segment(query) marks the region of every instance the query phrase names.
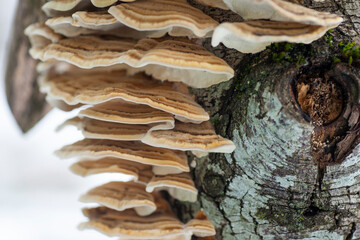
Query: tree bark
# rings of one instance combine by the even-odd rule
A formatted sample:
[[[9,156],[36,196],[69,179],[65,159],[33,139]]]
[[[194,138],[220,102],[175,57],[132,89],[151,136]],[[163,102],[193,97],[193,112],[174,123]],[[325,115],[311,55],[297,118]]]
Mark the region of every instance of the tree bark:
[[[343,17],[345,21],[341,26],[332,32],[333,42],[329,41],[329,34],[322,39],[306,46],[298,45],[284,55],[290,57],[280,60],[273,56],[284,50],[274,46],[257,55],[245,55],[223,47],[211,48],[208,42],[203,43],[208,49],[224,59],[236,70],[236,76],[232,81],[203,90],[194,90],[198,100],[210,113],[217,132],[233,140],[237,147],[233,154],[213,154],[201,159],[196,159],[197,166],[192,173],[199,191],[199,203],[193,204],[173,203],[180,217],[187,221],[198,209],[203,208],[216,227],[218,240],[251,239],[360,239],[360,202],[359,195],[360,187],[359,176],[360,146],[355,147],[341,164],[319,167],[313,156],[311,139],[314,126],[304,118],[294,98],[290,82],[297,78],[335,69],[347,72],[343,74],[360,76],[359,63],[349,65],[345,63],[333,64],[334,58],[342,55],[339,43],[360,42],[360,1],[325,0],[322,4],[311,1],[302,1],[303,5],[317,10],[335,13]],[[219,21],[232,21],[236,16],[224,18],[224,12],[203,7],[191,1],[195,5]],[[359,85],[358,79],[353,78],[352,89],[357,89]],[[356,98],[355,102],[359,102],[359,93],[355,91],[350,94]],[[359,142],[354,141],[353,147]]]
[[[317,10],[335,13],[343,17],[345,21],[341,26],[321,39],[309,45],[274,45],[259,54],[243,54],[223,46],[212,48],[208,39],[202,43],[207,49],[225,60],[234,68],[236,75],[233,80],[205,89],[192,89],[199,103],[203,105],[209,113],[218,133],[233,140],[237,147],[233,154],[213,154],[199,159],[189,156],[190,160],[196,160],[197,166],[192,172],[196,185],[199,190],[199,202],[192,204],[188,204],[176,201],[171,202],[182,220],[189,220],[201,207],[216,227],[218,240],[247,239],[360,239],[360,148],[358,138],[358,118],[353,125],[350,120],[354,118],[359,100],[359,85],[360,67],[358,62],[353,62],[350,67],[348,59],[344,57],[340,43],[346,44],[354,41],[360,44],[360,2],[356,0],[325,0],[321,2],[309,0],[299,0],[301,4]],[[346,96],[345,109],[335,121],[327,126],[314,127],[301,110],[294,94],[294,84],[299,78],[326,77],[338,79]],[[18,77],[14,79],[16,71],[25,72],[33,71],[34,63],[25,64],[21,71],[13,67],[14,60],[10,57],[7,77],[9,106],[16,106],[20,103],[15,93],[20,94],[18,81],[23,81],[32,88],[35,97],[28,101],[26,106],[38,106],[34,116],[30,111],[13,111],[19,123],[25,126],[32,126],[37,118],[44,113],[42,102],[36,92],[35,75],[25,78]],[[205,7],[192,0],[187,0],[192,4],[220,22],[227,21],[243,21],[238,15],[229,11]],[[325,147],[314,150],[314,138],[333,131],[340,138],[326,137]],[[24,47],[13,47],[11,56],[17,56],[22,53]],[[29,15],[29,11],[19,11],[17,21]],[[328,150],[341,145],[344,152]],[[339,135],[336,131],[345,127],[345,131]],[[15,33],[12,39],[19,39],[19,33]],[[39,4],[28,5],[38,9]],[[41,1],[21,1],[28,3]],[[327,156],[334,161],[329,162]]]

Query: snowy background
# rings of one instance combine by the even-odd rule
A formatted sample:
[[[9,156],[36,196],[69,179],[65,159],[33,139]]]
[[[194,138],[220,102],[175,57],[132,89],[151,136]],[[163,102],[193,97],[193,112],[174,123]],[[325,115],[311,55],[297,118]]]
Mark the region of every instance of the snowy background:
[[[88,205],[78,202],[79,196],[91,188],[123,176],[99,176],[83,178],[72,174],[68,169],[73,161],[61,160],[54,156],[53,152],[62,146],[76,141],[81,138],[80,133],[70,127],[59,133],[55,133],[54,129],[69,116],[59,111],[54,110],[26,135],[22,135],[13,118],[6,102],[4,87],[5,50],[8,43],[9,30],[12,24],[17,1],[0,0],[4,7],[0,8],[0,78],[1,82],[0,87],[0,240],[79,240],[83,239],[90,240],[109,239],[93,230],[80,231],[76,228],[79,223],[86,220],[82,215],[81,208]]]

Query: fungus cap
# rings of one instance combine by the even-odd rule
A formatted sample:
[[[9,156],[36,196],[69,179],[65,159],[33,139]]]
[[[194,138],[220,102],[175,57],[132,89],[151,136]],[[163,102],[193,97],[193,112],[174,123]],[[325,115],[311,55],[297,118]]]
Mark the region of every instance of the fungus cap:
[[[122,211],[133,208],[139,216],[145,216],[149,215],[155,211],[156,207],[153,196],[149,193],[145,191],[145,187],[143,184],[132,182],[112,182],[108,183],[90,190],[90,191],[80,197],[80,202],[91,203],[97,203],[107,207],[118,211]]]
[[[42,10],[47,14],[45,15],[49,16],[68,15],[76,11],[76,10],[89,8],[91,5],[89,0],[52,0],[47,2],[42,6]],[[91,2],[95,7],[102,8],[107,7],[119,1],[119,0],[91,0]],[[136,0],[134,0],[121,0],[123,2],[132,2]]]
[[[82,35],[109,35],[118,37],[136,39],[140,39],[152,36],[158,36],[160,37],[166,34],[166,31],[160,31],[163,33],[161,34],[157,31],[143,31],[141,32],[131,28],[119,22],[110,14],[106,12],[102,11],[90,12],[83,11],[79,11],[69,16],[62,16],[51,18],[46,21],[46,25],[52,29],[57,33],[61,34],[66,37],[76,37]]]
[[[215,236],[216,232],[214,227],[207,217],[205,213],[201,210],[196,213],[195,218],[191,220],[186,224],[185,229],[187,232],[191,232],[194,235],[198,237],[204,237]]]
[[[110,6],[115,3],[119,1],[124,2],[133,2],[137,0],[91,0],[92,4],[97,7],[102,8]]]
[[[81,35],[95,34],[98,32],[92,29],[77,27],[78,26],[73,26],[73,18],[68,16],[65,17],[61,16],[59,17],[49,19],[44,23],[55,32],[62,35],[66,37],[75,37]]]
[[[84,215],[89,218],[89,221],[79,225],[79,229],[94,229],[102,233],[112,237],[113,236],[119,237],[122,239],[155,239],[157,238],[174,236],[182,234],[184,226],[173,214],[158,210],[154,213],[148,216],[142,217],[137,215],[137,214],[134,210],[130,209],[120,212],[104,207],[97,207],[99,208],[83,209]]]
[[[146,186],[146,192],[150,192],[162,190],[166,190],[173,198],[183,201],[196,202],[198,192],[194,185],[194,183],[188,173],[181,173],[181,174],[161,176],[154,176]]]
[[[162,129],[150,131],[140,140],[144,143],[156,147],[162,147],[177,150],[187,151],[208,152],[219,152],[230,153],[235,150],[235,145],[231,141],[220,136],[216,134],[212,125],[208,120],[204,122],[196,124],[177,121],[174,128],[166,130]]]
[[[73,125],[83,132],[84,137],[94,139],[102,139],[122,141],[135,141],[137,140],[154,147],[158,147],[184,151],[211,152],[221,152],[230,153],[235,150],[235,145],[230,141],[216,134],[213,127],[209,121],[203,122],[199,124],[176,122],[175,126],[171,123],[135,124],[127,124],[110,122],[93,119],[85,117],[82,118],[76,117],[66,121],[57,129],[60,129],[67,125]]]
[[[159,204],[157,199],[157,210],[151,215],[143,217],[138,216],[133,210],[126,210],[123,212],[119,212],[105,207],[101,207],[89,209],[83,209],[84,215],[89,218],[89,222],[82,223],[79,227],[81,230],[86,229],[95,229],[109,236],[115,236],[125,240],[145,239],[160,240],[190,240],[192,235],[203,237],[211,236],[215,235],[215,231],[210,222],[206,219],[194,219],[189,221],[186,225],[182,223],[169,211],[168,206],[162,207]],[[167,205],[167,202],[162,204]]]
[[[155,130],[162,129],[169,129],[174,128],[172,124],[163,123],[147,124],[125,124],[121,123],[107,122],[89,118],[84,117],[84,118],[75,117],[66,121],[56,129],[59,130],[68,125],[72,125],[76,126],[80,130],[81,130],[84,137],[94,139],[104,139],[122,141],[135,141],[140,140],[145,137],[147,133]]]
[[[71,25],[78,27],[81,27],[87,29],[99,30],[104,31],[108,31],[116,29],[125,26],[120,22],[119,21],[107,11],[97,11],[93,12],[89,11],[80,11],[75,13],[72,16],[73,22],[72,20]]]
[[[147,165],[136,162],[123,159],[110,157],[107,157],[96,160],[88,159],[84,159],[75,163],[71,165],[70,170],[75,174],[85,177],[96,174],[109,173],[121,173],[132,177],[134,181],[137,181],[143,183],[148,183],[153,176],[152,171],[152,167],[149,165]]]
[[[175,125],[175,121],[173,115],[167,112],[162,111],[143,104],[136,104],[128,102],[121,100],[114,100],[95,105],[91,107],[84,109],[79,112],[79,117],[86,117],[99,120],[118,123],[131,124],[142,124],[165,123],[170,124],[173,126]]]
[[[187,158],[184,152],[167,149],[151,147],[140,142],[128,141],[115,141],[109,140],[85,139],[64,147],[56,152],[57,155],[62,158],[81,157],[86,157],[96,159],[107,157],[114,157],[149,165],[154,166],[153,171],[157,174],[164,175],[174,173],[189,172],[189,167],[187,162]]]
[[[58,14],[62,12],[67,12],[75,8],[79,3],[83,1],[83,3],[86,1],[80,0],[53,0],[47,2],[42,6],[42,10],[49,16],[53,16]]]
[[[193,96],[186,92],[181,84],[177,83],[162,82],[153,80],[149,77],[142,75],[127,76],[124,71],[106,72],[64,74],[59,76],[47,78],[43,78],[39,83],[42,91],[48,94],[49,98],[61,100],[70,105],[83,104],[88,104],[92,105],[101,103],[116,99],[122,99],[129,102],[148,105],[153,108],[161,110],[175,115],[176,118],[186,121],[198,123],[209,119],[208,114],[194,100]]]
[[[116,158],[107,157],[97,160],[82,160],[73,164],[70,169],[76,174],[84,177],[96,174],[109,173],[121,173],[131,177],[133,181],[146,186],[146,192],[153,193],[157,191],[164,190],[168,192],[172,197],[181,201],[186,201],[195,202],[197,198],[197,190],[194,185],[193,181],[188,173],[162,175],[154,175],[151,166]],[[103,204],[108,207],[116,209],[116,208]]]
[[[48,20],[47,24],[53,28],[57,32],[61,31],[64,35],[69,36],[81,35],[81,33],[86,34],[86,30],[97,30],[103,33],[120,36],[124,36],[137,38],[141,37],[161,37],[168,34],[172,36],[203,37],[210,37],[213,30],[218,24],[216,21],[196,8],[193,7],[184,0],[146,0],[128,4],[120,4],[112,7],[107,11],[80,11],[73,13],[70,22],[68,18],[60,17]],[[71,33],[70,29],[74,31],[76,33]],[[124,34],[120,33],[127,30]]]
[[[29,39],[32,46],[32,49],[37,49],[37,51],[39,51],[45,46],[51,43],[53,43],[58,41],[63,38],[62,37],[61,35],[56,33],[50,28],[45,25],[45,23],[35,23],[30,25],[26,28],[24,32],[26,36],[28,36]]]
[[[183,234],[172,236],[168,236],[156,238],[152,238],[142,239],[140,240],[193,240],[192,235],[186,234],[181,233]],[[122,238],[120,239],[118,240],[136,240],[138,239],[128,238]]]
[[[308,44],[322,37],[329,29],[329,27],[301,24],[301,23],[254,20],[256,21],[251,21],[236,23],[222,23],[215,29],[212,40],[212,45],[216,46],[221,42],[227,47],[234,48],[243,53],[256,53],[262,51],[269,45],[274,42],[285,42],[304,43]]]
[[[226,62],[210,53],[202,47],[186,39],[178,38],[144,39],[138,41],[136,45],[128,39],[107,38],[96,36],[81,36],[76,38],[63,39],[56,43],[52,43],[41,49],[36,49],[31,51],[32,56],[43,61],[53,60],[52,59],[68,62],[82,68],[88,69],[96,67],[102,67],[125,64],[131,67],[127,69],[129,73],[134,74],[138,72],[144,72],[159,80],[165,81],[182,82],[192,87],[201,88],[207,87],[228,80],[233,77],[234,71]]]
[[[245,19],[267,19],[277,21],[281,21],[296,22],[305,24],[323,26],[332,27],[336,27],[341,23],[343,19],[335,14],[331,14],[326,12],[319,12],[315,10],[304,7],[300,5],[285,1],[281,0],[223,0],[226,5],[233,11],[237,13]]]
[[[204,5],[208,5],[207,6],[219,8],[225,10],[229,10],[229,9],[226,4],[225,4],[223,0],[195,0],[198,2]]]
[[[158,36],[163,36],[165,32],[172,36],[204,37],[209,36],[218,23],[210,17],[198,9],[193,7],[185,0],[147,0],[145,1],[139,1],[128,4],[120,4],[109,8],[109,13],[115,17],[120,22],[131,28],[141,31],[146,31],[163,30]]]

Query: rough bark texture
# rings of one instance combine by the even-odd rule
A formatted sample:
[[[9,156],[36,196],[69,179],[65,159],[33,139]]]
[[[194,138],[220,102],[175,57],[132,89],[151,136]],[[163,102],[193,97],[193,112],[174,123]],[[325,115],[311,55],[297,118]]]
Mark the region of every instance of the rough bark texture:
[[[249,239],[360,239],[360,145],[346,155],[343,163],[322,167],[313,159],[311,138],[314,127],[304,117],[296,103],[290,83],[295,79],[305,75],[312,76],[317,73],[323,76],[333,69],[338,69],[351,82],[353,102],[359,102],[358,83],[355,76],[360,76],[359,63],[354,62],[351,68],[338,45],[341,41],[345,44],[354,41],[360,44],[360,2],[356,0],[326,0],[321,3],[309,0],[296,1],[320,11],[332,12],[344,17],[345,21],[338,29],[328,34],[322,39],[310,45],[273,45],[261,53],[253,55],[246,55],[222,46],[212,48],[208,39],[202,43],[205,47],[229,63],[236,71],[236,77],[229,82],[201,90],[193,90],[198,100],[210,113],[214,124],[218,133],[233,140],[238,147],[233,154],[212,154],[207,157],[195,159],[197,166],[192,172],[199,191],[199,201],[193,205],[173,201],[174,208],[183,220],[189,219],[199,208],[203,209],[217,228],[217,240]],[[192,4],[219,21],[242,21],[240,17],[230,11],[208,8],[189,0]],[[29,81],[35,77],[13,79],[18,68],[13,68],[10,60],[7,80],[9,84],[8,91],[10,105],[17,105],[14,91],[17,81]],[[25,115],[18,115],[17,119],[28,127],[34,123],[28,119],[37,119],[27,111]],[[12,50],[14,56],[21,54],[20,44]],[[28,106],[37,106],[38,101],[30,101]],[[344,63],[334,64],[335,57]],[[358,137],[358,132],[353,132],[353,136]],[[32,90],[37,90],[34,83]],[[23,92],[16,90],[17,95]],[[14,111],[15,116],[20,111]],[[30,62],[27,67],[32,68]]]
[[[29,56],[28,51],[30,46],[27,37],[23,34],[26,27],[32,23],[39,21],[45,18],[45,17],[40,8],[45,1],[46,0],[19,0],[19,2],[13,27],[8,53],[7,67],[5,80],[6,82],[6,93],[9,105],[14,117],[22,131],[26,132],[32,128],[50,109],[49,105],[46,104],[44,95],[40,94],[36,80],[37,76],[35,68],[37,61],[34,60]]]
[[[289,83],[295,78],[305,75],[311,76],[314,72],[324,72],[335,68],[334,57],[342,57],[341,48],[337,47],[340,42],[346,43],[354,41],[359,43],[360,19],[360,1],[342,1],[326,0],[322,4],[304,0],[301,4],[322,11],[329,11],[344,17],[345,21],[338,29],[332,32],[333,44],[329,35],[309,46],[296,45],[287,52],[281,45],[274,45],[262,53],[254,55],[245,55],[220,47],[212,49],[207,42],[203,43],[208,49],[224,59],[236,70],[236,77],[230,82],[207,89],[194,91],[198,100],[211,114],[213,123],[219,133],[232,139],[238,147],[233,154],[212,154],[208,157],[197,159],[197,166],[192,173],[200,192],[199,203],[190,205],[173,202],[178,208],[178,215],[187,220],[198,208],[203,208],[218,229],[216,239],[349,239],[360,239],[359,175],[360,147],[356,147],[343,163],[322,168],[315,163],[311,153],[311,138],[314,127],[304,118],[294,100]],[[227,21],[222,11],[203,8],[193,1],[189,1],[219,21]],[[359,77],[359,64],[354,64],[350,67],[344,63],[340,66]],[[285,52],[285,58],[279,57],[279,52]],[[358,102],[358,92],[354,91],[355,96]],[[357,88],[359,83],[355,81],[353,86]]]

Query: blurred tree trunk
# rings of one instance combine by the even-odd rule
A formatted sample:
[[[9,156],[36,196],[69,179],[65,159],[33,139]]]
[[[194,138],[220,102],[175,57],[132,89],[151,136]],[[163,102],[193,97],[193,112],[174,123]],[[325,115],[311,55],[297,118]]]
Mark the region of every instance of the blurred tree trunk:
[[[360,146],[355,147],[358,143],[358,125],[359,81],[360,71],[359,63],[355,61],[350,66],[348,57],[344,56],[340,43],[360,42],[360,4],[358,0],[329,0],[319,1],[303,0],[301,4],[322,11],[332,12],[344,17],[344,23],[337,29],[328,34],[322,39],[310,45],[274,45],[261,53],[253,55],[240,53],[222,46],[211,48],[209,39],[202,42],[205,47],[229,63],[237,71],[234,80],[207,89],[193,90],[199,102],[210,112],[212,120],[218,133],[232,139],[238,147],[233,154],[213,154],[196,160],[197,166],[192,173],[199,191],[199,201],[193,205],[173,201],[174,208],[184,221],[189,218],[202,207],[217,228],[217,239],[356,239],[360,239]],[[35,69],[35,62],[27,55],[28,43],[22,33],[24,26],[42,18],[40,11],[40,1],[24,1],[19,6],[14,31],[9,57],[7,76],[7,91],[9,103],[18,122],[25,132],[48,110],[37,90]],[[344,111],[332,124],[316,128],[304,117],[294,96],[293,82],[302,78],[324,77],[329,76],[343,83],[341,90],[346,97]],[[188,1],[218,21],[241,21],[240,17],[231,12],[201,6],[193,0]],[[314,153],[314,145],[310,138],[315,135],[322,139],[325,147]],[[338,163],[327,164],[322,162],[329,158]],[[341,154],[333,149],[342,149]],[[338,134],[337,129],[345,130]]]
[[[14,23],[13,24],[12,33],[9,40],[9,45],[7,55],[7,67],[5,81],[7,100],[14,117],[20,128],[24,133],[30,130],[50,109],[49,105],[45,101],[45,96],[40,94],[36,80],[37,76],[35,67],[37,62],[29,56],[28,51],[30,46],[27,38],[24,34],[25,28],[32,23],[45,19],[45,17],[41,10],[41,7],[45,0],[19,0]]]

